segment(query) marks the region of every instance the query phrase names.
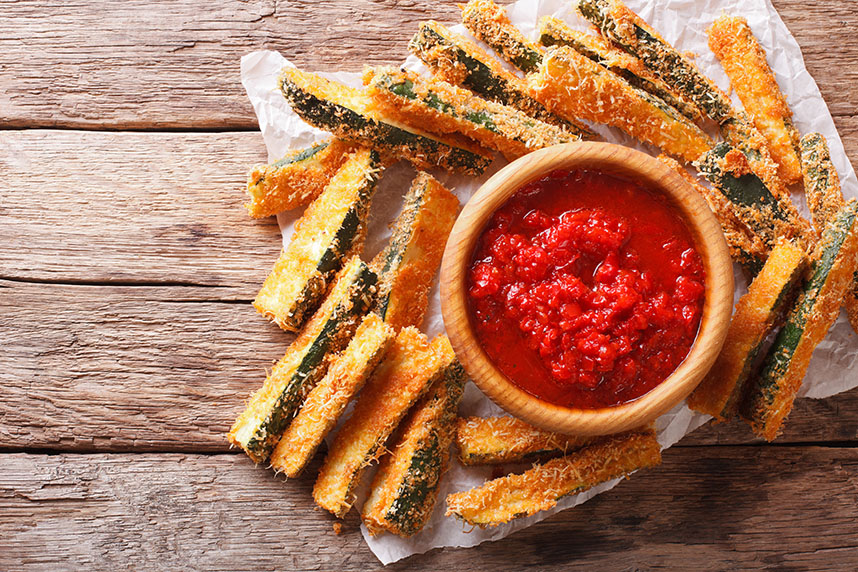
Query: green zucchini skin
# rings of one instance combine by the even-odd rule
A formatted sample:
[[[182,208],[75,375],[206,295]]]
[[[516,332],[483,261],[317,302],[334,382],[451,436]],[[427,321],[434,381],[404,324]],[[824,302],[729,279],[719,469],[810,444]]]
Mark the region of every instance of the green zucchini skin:
[[[315,127],[332,132],[339,137],[366,142],[372,146],[392,153],[425,168],[436,166],[452,171],[473,175],[481,175],[492,161],[492,157],[466,149],[454,146],[424,134],[416,133],[367,115],[361,109],[352,109],[346,104],[325,99],[291,81],[284,73],[280,79],[281,91],[296,113],[303,119]]]
[[[402,434],[390,457],[384,459],[372,488],[381,487],[385,490],[395,490],[394,494],[380,502],[371,495],[363,514],[367,527],[375,533],[385,530],[401,536],[411,536],[421,530],[433,511],[441,478],[449,463],[449,447],[453,439],[454,425],[466,378],[464,368],[455,360],[446,366],[440,378],[435,381],[429,392],[417,404],[404,422]]]
[[[721,142],[694,163],[700,173],[734,205],[738,217],[754,232],[761,238],[768,249],[773,248],[781,236],[792,239],[805,246],[806,234],[809,225],[798,213],[790,201],[779,199],[753,171],[738,175],[725,169],[724,163],[730,152],[735,150],[727,142]]]
[[[562,127],[571,133],[586,139],[595,139],[596,135],[581,125],[572,123],[550,112],[541,104],[526,93],[526,89],[517,77],[493,66],[489,56],[485,54],[476,46],[458,37],[436,22],[422,22],[418,31],[409,44],[409,50],[426,64],[437,75],[449,83],[458,84],[490,100],[514,107],[539,120]],[[454,69],[445,69],[452,65]]]
[[[463,24],[474,37],[488,45],[506,61],[525,73],[536,72],[542,59],[542,55],[538,48],[530,43],[523,35],[509,20],[504,9],[496,4],[491,0],[470,0],[467,5],[461,6]]]
[[[625,79],[630,85],[648,93],[661,100],[667,105],[675,109],[689,120],[696,122],[702,120],[702,115],[695,105],[684,100],[674,93],[665,85],[642,76],[630,69],[616,64],[612,55],[602,50],[598,42],[586,42],[586,35],[568,27],[554,18],[542,18],[539,25],[540,34],[539,43],[546,47],[557,46],[567,46]]]
[[[265,387],[251,401],[246,412],[237,420],[230,433],[230,441],[242,447],[254,461],[261,462],[268,458],[277,441],[306,395],[327,371],[327,355],[338,352],[346,346],[361,320],[373,303],[377,277],[364,262],[355,257],[343,268],[329,298],[308,323],[307,333],[302,332],[266,382],[283,386],[273,401],[263,396]]]
[[[858,261],[858,233],[855,228],[858,215],[858,200],[846,204],[826,228],[818,248],[819,256],[812,266],[812,275],[802,288],[798,299],[790,311],[784,326],[778,333],[764,360],[756,382],[746,396],[740,413],[749,422],[756,433],[769,440],[774,439],[792,404],[808,366],[813,350],[823,339],[838,315],[841,301],[853,276],[853,269]]]
[[[711,80],[701,73],[691,61],[662,39],[639,18],[617,0],[579,0],[578,10],[582,16],[600,29],[605,36],[627,52],[639,58],[658,76],[685,96],[719,125],[733,116],[733,109],[729,99]],[[622,9],[625,17],[621,21],[617,19],[616,9]]]
[[[332,279],[346,258],[362,248],[369,208],[382,170],[381,156],[377,151],[365,149],[349,158],[321,196],[308,208],[292,241],[286,248],[254,301],[254,305],[259,312],[276,322],[282,329],[298,332],[308,316],[317,309],[329,287]],[[347,195],[354,202],[343,212],[338,207]]]

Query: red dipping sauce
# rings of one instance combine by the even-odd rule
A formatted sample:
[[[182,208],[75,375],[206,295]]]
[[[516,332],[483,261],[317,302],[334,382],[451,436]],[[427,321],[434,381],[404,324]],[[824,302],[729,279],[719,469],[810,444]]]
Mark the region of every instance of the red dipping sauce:
[[[688,354],[699,329],[704,297],[704,269],[686,224],[666,197],[624,179],[594,171],[556,171],[520,189],[493,215],[477,242],[467,279],[469,312],[479,342],[497,367],[516,385],[531,394],[557,405],[588,409],[607,407],[631,401],[650,391],[670,375]]]

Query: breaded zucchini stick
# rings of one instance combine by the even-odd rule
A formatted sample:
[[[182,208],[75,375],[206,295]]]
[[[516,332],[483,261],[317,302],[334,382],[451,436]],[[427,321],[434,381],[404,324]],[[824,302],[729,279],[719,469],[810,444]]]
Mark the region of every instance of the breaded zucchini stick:
[[[450,31],[435,21],[421,23],[418,31],[409,44],[409,50],[431,69],[436,78],[468,89],[486,99],[516,108],[538,120],[559,126],[573,134],[586,139],[595,139],[596,135],[580,123],[558,117],[529,95],[524,81],[503,68],[501,64],[475,44]]]
[[[395,336],[394,330],[377,315],[371,313],[364,318],[345,350],[332,359],[325,377],[311,390],[299,412],[282,435],[270,458],[270,464],[277,471],[281,471],[289,478],[297,477],[308,463],[323,440],[336,424],[342,413],[383,358]]]
[[[405,197],[402,211],[396,222],[388,245],[375,257],[370,266],[379,276],[378,291],[373,311],[396,330],[409,326],[420,327],[427,307],[430,287],[440,265],[447,239],[458,214],[459,202],[455,196],[435,179],[425,172],[419,172]]]
[[[446,337],[438,337],[430,343],[416,328],[408,327],[399,332],[385,358],[366,385],[351,416],[342,427],[329,451],[315,484],[313,494],[315,502],[338,517],[344,516],[354,502],[353,492],[359,482],[365,468],[385,452],[384,443],[410,408],[436,380],[446,375],[446,370],[455,363],[455,357]]]
[[[764,243],[768,249],[773,248],[779,238],[784,237],[793,240],[808,252],[815,239],[815,233],[810,225],[798,212],[788,197],[781,197],[772,192],[751,169],[746,156],[726,143],[720,143],[711,151],[702,156],[694,165],[704,177],[733,204],[739,217]]]
[[[447,496],[447,515],[453,515],[470,524],[480,526],[495,526],[554,507],[558,499],[571,494],[582,492],[599,484],[628,474],[642,468],[655,466],[661,462],[660,447],[653,430],[637,431],[607,437],[576,452],[535,466],[522,474],[514,474],[492,480],[479,487]]]
[[[318,128],[332,132],[338,137],[370,146],[390,155],[408,160],[419,168],[440,167],[449,171],[480,175],[493,160],[487,151],[463,138],[454,138],[434,136],[411,127],[407,127],[371,111],[371,100],[364,90],[352,88],[294,68],[283,68],[279,81],[281,91],[296,113],[308,123]]]
[[[539,20],[540,44],[546,47],[562,45],[571,48],[620,76],[633,86],[649,93],[673,107],[691,121],[698,122],[703,120],[703,114],[697,107],[649,71],[639,59],[618,49],[603,37],[578,31],[567,26],[563,21],[547,15]]]
[[[765,265],[749,286],[749,291],[738,301],[724,345],[708,375],[688,399],[688,406],[699,412],[711,415],[720,420],[725,420],[735,416],[747,382],[752,373],[752,368],[767,336],[782,323],[785,311],[793,303],[794,295],[804,276],[808,258],[803,250],[782,239],[772,251]]]
[[[768,255],[769,250],[759,236],[742,221],[733,203],[717,190],[708,188],[700,184],[697,179],[675,160],[663,154],[657,158],[680,175],[704,198],[721,225],[732,259],[740,264],[750,276],[756,275],[761,269]]]
[[[736,92],[758,131],[764,136],[772,158],[777,163],[779,177],[789,186],[801,180],[801,169],[798,155],[799,135],[792,121],[792,113],[767,61],[765,52],[754,36],[745,18],[722,15],[713,24],[709,30],[709,47],[721,63],[731,83],[732,88]]]
[[[363,507],[361,517],[371,534],[376,535],[385,530],[406,538],[421,530],[431,515],[435,504],[441,477],[449,466],[449,448],[453,435],[458,406],[462,396],[466,375],[461,365],[457,362],[445,370],[445,375],[435,381],[429,391],[413,408],[405,420],[397,444],[390,448],[391,454],[383,457],[373,482],[368,499]]]
[[[548,49],[537,73],[528,76],[528,86],[531,94],[553,112],[565,117],[579,117],[592,121],[617,127],[640,140],[656,146],[669,154],[689,163],[713,147],[713,143],[705,133],[674,109],[647,93],[632,87],[627,82],[586,57],[567,47],[560,46]]]
[[[756,383],[752,385],[741,408],[741,414],[749,423],[756,434],[770,441],[776,437],[784,420],[789,413],[807,370],[814,349],[824,338],[838,316],[844,295],[850,287],[858,259],[858,201],[851,199],[825,228],[818,250],[818,258],[813,264],[813,275],[801,290],[799,298],[790,311],[784,326],[779,332],[764,361]]]
[[[578,11],[588,20],[597,26],[605,36],[625,51],[640,59],[653,73],[686,97],[718,124],[725,139],[735,148],[745,154],[751,169],[779,199],[788,199],[789,193],[777,173],[777,165],[770,156],[765,138],[757,131],[747,114],[734,110],[728,96],[697,68],[691,60],[673,47],[642,19],[628,8],[621,0],[578,0]]]
[[[267,378],[262,388],[253,395],[243,413],[237,418],[228,435],[230,442],[241,447],[257,463],[267,459],[281,434],[306,395],[326,373],[328,364],[327,354],[338,352],[346,346],[373,301],[376,276],[356,255],[344,266],[324,303],[309,321]]]
[[[425,125],[427,129],[439,133],[460,133],[473,139],[486,147],[499,151],[510,161],[532,151],[557,144],[577,141],[581,138],[553,125],[537,120],[514,108],[480,98],[469,91],[438,80],[428,80],[412,72],[388,68],[366,68],[364,78],[375,104],[387,116],[410,125]]]
[[[461,5],[463,24],[474,37],[488,45],[506,61],[517,68],[526,73],[536,72],[541,59],[542,55],[539,47],[528,40],[510,21],[503,7],[496,4],[491,0],[471,0],[465,5]]]
[[[821,234],[845,203],[840,186],[840,181],[830,156],[830,152],[825,138],[820,133],[810,133],[800,140],[802,170],[806,197],[812,214],[814,226]],[[853,329],[858,333],[858,270],[857,268],[852,284],[844,299],[844,306]]]
[[[335,138],[331,138],[306,148],[292,152],[283,158],[268,165],[254,167],[248,175],[247,191],[252,199],[245,206],[252,217],[257,218],[265,217],[308,204],[319,196],[337,171],[357,147],[353,144],[342,141]]]
[[[324,192],[307,209],[295,226],[295,233],[289,245],[284,249],[253,303],[257,311],[286,330],[298,332],[306,317],[317,308],[328,289],[331,279],[349,257],[360,252],[364,244],[369,207],[382,171],[380,155],[376,151],[364,148],[351,155],[328,184]]]
[[[456,425],[456,443],[459,452],[458,457],[463,465],[476,465],[509,463],[531,461],[551,456],[567,454],[593,441],[592,437],[568,436],[539,429],[513,417],[503,416],[486,418],[477,417],[459,418]]]

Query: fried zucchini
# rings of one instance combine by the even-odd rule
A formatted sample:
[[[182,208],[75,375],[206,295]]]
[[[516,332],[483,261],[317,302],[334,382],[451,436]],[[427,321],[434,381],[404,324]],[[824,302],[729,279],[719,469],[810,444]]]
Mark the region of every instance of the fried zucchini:
[[[746,156],[726,143],[721,143],[694,163],[701,174],[733,204],[740,219],[760,237],[769,250],[774,247],[780,237],[791,239],[808,251],[814,232],[807,222],[798,212],[789,198],[778,198],[751,169]]]
[[[810,133],[800,140],[802,170],[807,201],[812,214],[814,227],[821,233],[845,203],[836,169],[831,161],[830,152],[825,138],[820,133]],[[844,306],[853,329],[858,333],[858,270],[857,268],[852,284],[844,299]]]
[[[632,86],[647,92],[674,108],[691,121],[697,122],[703,120],[703,115],[697,107],[649,71],[639,59],[618,49],[601,36],[586,33],[570,28],[561,20],[547,15],[539,20],[540,44],[546,47],[557,46],[567,46],[623,78]]]
[[[428,80],[416,74],[389,68],[366,68],[364,78],[376,106],[382,109],[385,115],[407,124],[432,126],[427,128],[436,133],[460,133],[473,139],[486,147],[499,151],[510,161],[532,151],[556,144],[576,141],[580,138],[556,126],[537,120],[514,108],[480,98],[469,91],[438,80]]]
[[[347,513],[354,501],[353,491],[359,482],[365,468],[385,452],[384,443],[410,408],[436,380],[446,375],[446,370],[455,364],[455,357],[445,336],[437,338],[430,343],[416,328],[406,327],[399,332],[381,365],[376,370],[361,393],[352,415],[343,426],[330,449],[314,486],[313,496],[316,504],[340,518]]]
[[[765,358],[759,375],[747,394],[740,412],[757,435],[771,441],[776,437],[784,420],[789,413],[806,372],[814,349],[824,338],[836,319],[844,296],[850,287],[858,258],[858,225],[855,220],[858,213],[858,201],[852,200],[845,205],[825,229],[818,249],[819,257],[813,264],[813,274],[801,290],[798,300],[791,309],[784,326],[779,332]]]
[[[378,315],[371,313],[364,318],[345,350],[333,359],[324,378],[309,392],[300,410],[281,437],[270,458],[270,464],[277,471],[281,471],[289,478],[297,477],[312,457],[324,438],[333,428],[347,405],[358,392],[384,356],[395,336],[393,328],[383,322]]]
[[[560,46],[548,49],[537,73],[528,76],[528,84],[531,94],[553,112],[565,117],[572,116],[617,127],[640,140],[659,147],[665,152],[687,162],[691,162],[712,148],[713,143],[703,131],[674,109],[646,93],[631,86],[627,82],[596,63],[568,47]]]
[[[254,167],[248,177],[247,191],[252,200],[245,205],[251,217],[258,218],[265,217],[308,204],[319,196],[333,176],[356,148],[354,144],[332,138],[291,153],[279,160],[268,165]]]
[[[305,320],[318,306],[328,289],[331,279],[349,257],[362,249],[365,238],[369,206],[381,173],[380,153],[369,149],[360,149],[349,158],[332,179],[322,194],[307,209],[295,227],[296,231],[289,245],[284,249],[253,303],[256,310],[286,330],[297,332]]]
[[[409,50],[426,64],[438,79],[466,88],[486,99],[516,108],[538,120],[559,126],[573,134],[586,139],[595,139],[595,135],[580,123],[558,117],[529,95],[522,80],[507,70],[478,46],[451,32],[436,21],[422,22],[418,31],[409,44]]]
[[[459,452],[458,457],[463,465],[476,465],[526,462],[569,453],[591,442],[593,438],[578,436],[569,436],[541,430],[513,417],[504,416],[485,418],[476,417],[458,418],[456,429],[456,444]]]
[[[789,195],[785,186],[777,173],[777,166],[771,158],[764,138],[756,129],[747,114],[733,110],[729,97],[696,67],[693,62],[672,46],[620,0],[579,0],[577,9],[588,20],[597,26],[606,37],[625,51],[638,58],[657,76],[691,101],[702,111],[719,125],[725,140],[745,155],[752,171],[761,179],[775,196],[782,200],[788,199]]]
[[[449,171],[475,175],[481,174],[493,160],[486,151],[464,139],[442,138],[397,123],[393,120],[371,112],[371,100],[364,90],[352,88],[294,68],[285,68],[281,71],[280,87],[283,94],[297,114],[308,123],[318,128],[332,132],[338,137],[363,143],[391,155],[408,160],[419,168],[440,167]]]
[[[375,535],[386,531],[405,537],[411,536],[421,530],[431,515],[435,504],[441,477],[449,466],[449,448],[453,437],[454,425],[466,378],[465,370],[457,361],[445,368],[444,375],[435,381],[427,394],[417,402],[405,420],[396,445],[390,448],[391,454],[383,457],[373,482],[368,499],[363,507],[361,517],[371,534]]]
[[[782,239],[771,253],[762,269],[749,286],[749,291],[738,302],[723,347],[708,375],[689,397],[688,404],[694,410],[711,415],[720,420],[727,420],[735,415],[746,384],[752,373],[752,368],[766,338],[782,321],[785,309],[792,303],[797,287],[803,279],[808,260],[805,251]]]
[[[554,507],[559,499],[565,496],[581,492],[599,484],[628,474],[642,468],[655,466],[661,462],[660,447],[653,430],[624,433],[604,438],[569,455],[548,461],[521,474],[514,474],[492,480],[479,487],[447,496],[447,516],[453,515],[470,524],[482,527],[495,526]]]
[[[252,396],[244,412],[237,418],[228,435],[230,442],[241,447],[256,463],[266,460],[295,411],[312,388],[327,372],[328,355],[342,350],[348,343],[373,301],[376,276],[356,255],[340,271],[328,297],[319,309],[309,321],[267,378],[263,387]]]
[[[713,24],[709,30],[709,46],[722,65],[745,109],[750,115],[758,131],[764,136],[772,158],[778,166],[778,175],[788,186],[801,180],[801,169],[798,155],[799,135],[792,121],[792,113],[767,61],[765,52],[754,36],[745,18],[722,15]]]
[[[721,225],[732,259],[740,264],[750,276],[754,276],[761,270],[768,254],[768,249],[761,239],[740,218],[735,207],[721,192],[704,186],[679,163],[666,155],[661,155],[657,158],[680,175],[704,198]]]
[[[521,32],[512,24],[503,8],[490,0],[471,0],[465,5],[461,5],[463,24],[474,37],[488,45],[506,61],[527,74],[536,71],[541,60],[542,55],[539,47],[527,40]]]
[[[373,310],[396,330],[409,326],[418,327],[422,322],[428,303],[429,291],[434,277],[439,267],[448,236],[456,219],[460,202],[452,193],[427,173],[419,171],[405,197],[402,211],[396,222],[388,245],[375,257],[370,266],[379,276],[378,292]]]

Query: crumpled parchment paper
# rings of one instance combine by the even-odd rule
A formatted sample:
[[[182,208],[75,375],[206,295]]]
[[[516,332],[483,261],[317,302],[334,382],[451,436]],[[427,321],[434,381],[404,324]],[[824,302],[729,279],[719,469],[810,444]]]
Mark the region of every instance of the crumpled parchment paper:
[[[768,53],[769,62],[795,116],[795,124],[802,134],[817,130],[826,136],[847,198],[858,197],[858,180],[846,154],[830,114],[813,79],[805,68],[800,47],[768,0],[627,0],[627,4],[680,50],[693,53],[700,68],[729,93],[729,82],[707,45],[706,29],[722,12],[744,16]],[[373,538],[362,526],[363,535],[371,550],[385,564],[438,547],[452,546],[466,547],[500,539],[560,511],[575,506],[616,485],[620,478],[560,501],[554,509],[493,528],[471,530],[458,521],[444,516],[446,495],[482,484],[489,476],[491,468],[463,467],[455,461],[443,480],[435,512],[424,530],[408,540],[388,534]],[[278,90],[276,80],[280,67],[292,65],[278,53],[258,50],[241,58],[241,79],[256,112],[271,161],[325,137],[325,133],[310,127],[294,114]],[[842,314],[826,339],[817,349],[799,395],[816,398],[826,397],[858,386],[858,376],[854,373],[858,360],[858,340]],[[390,234],[388,226],[396,217],[415,171],[402,162],[385,171],[372,205],[364,259],[369,260],[386,244]],[[535,39],[539,17],[551,15],[562,19],[577,29],[588,30],[588,23],[576,15],[571,0],[520,0],[506,8],[511,19],[528,37]],[[707,421],[710,417],[692,412],[683,404],[661,417],[657,423],[659,441],[665,449]],[[478,179],[439,172],[433,173],[464,202],[493,173],[505,163],[499,158],[488,172]],[[486,398],[472,383],[467,386],[460,413],[481,416],[503,414],[502,410]],[[444,331],[436,283],[423,329],[430,337]],[[657,154],[657,150],[643,145],[617,131],[600,126],[595,129],[607,140]],[[300,209],[277,216],[286,244],[292,237],[294,220],[300,215]],[[322,71],[322,75],[351,85],[360,86],[360,73]],[[417,71],[426,70],[417,58],[409,56],[404,66]],[[746,290],[743,276],[737,272],[736,299]],[[793,196],[801,211],[809,217],[803,195]],[[463,25],[449,25],[451,29],[468,37]],[[355,506],[360,508],[366,491],[362,491]],[[365,489],[371,475],[364,476]],[[434,18],[429,9],[425,19]]]

